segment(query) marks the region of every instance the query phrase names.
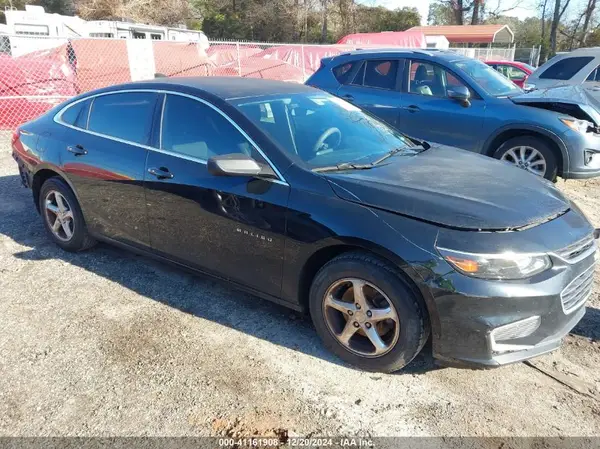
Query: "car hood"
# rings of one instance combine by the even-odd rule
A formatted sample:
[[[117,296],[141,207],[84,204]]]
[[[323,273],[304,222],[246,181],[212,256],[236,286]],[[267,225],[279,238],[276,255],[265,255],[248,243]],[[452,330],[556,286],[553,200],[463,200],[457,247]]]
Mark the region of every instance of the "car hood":
[[[351,170],[344,172],[332,172],[324,174],[335,192],[340,198],[353,202],[453,228],[475,230],[506,230],[527,227],[550,220],[566,212],[570,206],[569,201],[549,182],[523,170],[478,154],[443,146],[435,145],[430,149],[413,156],[394,156],[383,164],[367,170]]]
[[[569,113],[579,118],[593,121],[596,125],[600,125],[600,103],[581,86],[564,86],[559,87],[540,89],[510,97],[513,103],[532,106],[541,105],[546,109],[555,110],[558,112],[567,112],[559,105],[564,104],[577,107],[581,113]],[[554,109],[552,105],[558,105]]]

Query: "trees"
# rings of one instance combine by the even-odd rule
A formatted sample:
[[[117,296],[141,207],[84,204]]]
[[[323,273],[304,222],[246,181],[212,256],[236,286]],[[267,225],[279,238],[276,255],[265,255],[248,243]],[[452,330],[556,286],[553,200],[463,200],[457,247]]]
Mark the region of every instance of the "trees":
[[[401,31],[420,25],[420,16],[416,8],[405,7],[392,10],[382,7],[365,6],[353,0],[196,0],[196,8],[203,19],[202,28],[209,37],[217,39],[239,39],[284,42],[315,42],[326,43],[335,42],[345,35],[355,32]]]
[[[468,24],[475,25],[480,24],[483,20],[483,15],[485,4],[484,0],[435,0],[430,3],[429,9],[428,22],[429,25],[463,25]]]
[[[566,10],[571,0],[555,0],[553,19],[552,21],[550,33],[550,50],[552,55],[556,53],[557,47],[557,37],[558,29],[560,21]]]

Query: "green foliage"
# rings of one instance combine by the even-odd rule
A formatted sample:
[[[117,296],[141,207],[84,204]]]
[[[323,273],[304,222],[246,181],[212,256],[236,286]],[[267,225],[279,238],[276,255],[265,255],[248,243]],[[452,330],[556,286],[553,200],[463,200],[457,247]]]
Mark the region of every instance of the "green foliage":
[[[451,7],[449,4],[437,2],[430,3],[427,21],[427,24],[433,26],[445,25],[452,24],[454,19],[454,15]]]
[[[394,31],[404,31],[415,26],[419,26],[421,18],[416,8],[412,7],[405,7],[392,10],[382,7],[369,7],[359,6],[357,13],[358,18],[357,23],[357,32],[371,32]]]

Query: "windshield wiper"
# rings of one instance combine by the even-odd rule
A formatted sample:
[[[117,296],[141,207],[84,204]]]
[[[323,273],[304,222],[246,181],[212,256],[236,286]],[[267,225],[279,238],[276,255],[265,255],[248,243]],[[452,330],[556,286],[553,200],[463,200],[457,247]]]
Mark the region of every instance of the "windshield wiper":
[[[408,148],[403,147],[399,147],[391,150],[381,157],[370,164],[371,165],[377,165],[391,157],[396,154],[402,151],[404,151]]]
[[[361,170],[373,168],[373,164],[361,164],[347,163],[347,162],[331,166],[319,167],[312,170],[315,172],[330,172],[334,171],[353,170]]]

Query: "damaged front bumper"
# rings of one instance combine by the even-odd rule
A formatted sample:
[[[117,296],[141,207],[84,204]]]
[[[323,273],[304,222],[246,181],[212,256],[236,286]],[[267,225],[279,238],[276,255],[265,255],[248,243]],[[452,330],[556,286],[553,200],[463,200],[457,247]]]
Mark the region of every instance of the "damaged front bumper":
[[[436,265],[433,272],[444,273],[442,284],[439,278],[429,280],[429,287],[433,294],[439,318],[439,324],[433,330],[433,356],[444,364],[472,367],[493,367],[521,361],[558,349],[565,336],[575,327],[585,314],[585,305],[593,290],[595,269],[598,258],[598,241],[600,230],[585,226],[584,218],[574,209],[550,222],[516,233],[502,233],[482,235],[473,232],[470,237],[473,246],[486,238],[496,240],[496,246],[505,247],[510,240],[517,239],[523,247],[524,252],[538,253],[535,246],[539,243],[550,250],[543,251],[552,259],[552,268],[526,279],[500,281],[474,278],[457,273],[448,275],[448,266]],[[448,230],[438,235],[438,240],[457,236],[457,231]]]
[[[563,140],[567,148],[569,159],[568,166],[564,166],[562,177],[566,179],[585,179],[600,176],[600,135],[595,133],[589,133],[583,134],[569,129],[563,136]]]

